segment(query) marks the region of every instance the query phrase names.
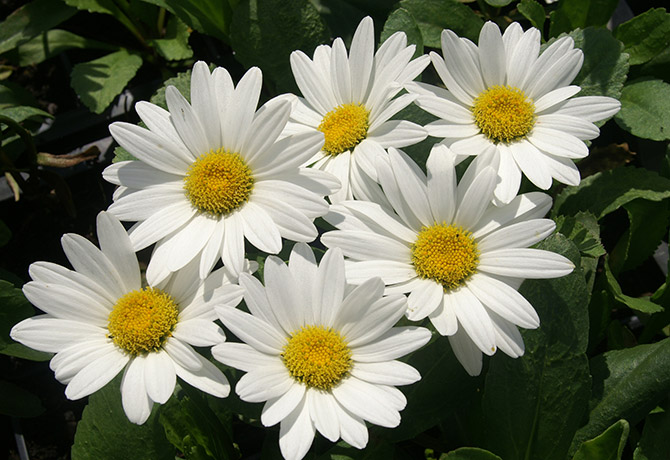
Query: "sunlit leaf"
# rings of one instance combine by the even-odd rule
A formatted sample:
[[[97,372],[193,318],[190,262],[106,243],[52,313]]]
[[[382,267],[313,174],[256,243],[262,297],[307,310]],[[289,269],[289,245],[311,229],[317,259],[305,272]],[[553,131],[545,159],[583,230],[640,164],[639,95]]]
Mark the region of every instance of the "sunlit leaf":
[[[618,26],[614,32],[614,36],[625,44],[624,51],[630,55],[630,64],[633,65],[645,63],[650,60],[661,52],[667,50],[670,45],[670,15],[663,8],[657,8],[648,10],[626,22]]]
[[[621,110],[615,117],[616,122],[624,129],[639,137],[659,141],[670,139],[670,113],[667,109],[670,104],[670,84],[660,80],[652,79],[641,79],[627,84],[623,89],[621,96]]]
[[[621,460],[622,453],[630,430],[627,420],[619,420],[600,435],[593,439],[584,442],[575,454],[572,460]]]

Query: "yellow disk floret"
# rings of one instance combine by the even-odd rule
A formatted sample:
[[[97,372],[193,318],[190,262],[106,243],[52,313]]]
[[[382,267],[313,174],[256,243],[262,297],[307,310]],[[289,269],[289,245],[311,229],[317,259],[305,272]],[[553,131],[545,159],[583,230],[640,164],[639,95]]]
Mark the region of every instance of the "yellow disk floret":
[[[431,226],[422,228],[415,242],[412,246],[412,259],[417,273],[420,277],[433,280],[443,285],[445,290],[450,290],[462,285],[476,270],[478,263],[478,254],[477,245],[471,233],[453,225],[435,224]]]
[[[337,155],[353,148],[366,138],[369,126],[368,121],[369,114],[364,106],[356,104],[344,104],[337,107],[326,114],[317,129],[324,133],[325,139],[323,151],[331,155]]]
[[[196,208],[202,212],[217,216],[227,214],[243,205],[248,200],[253,188],[254,180],[250,168],[238,153],[231,153],[222,149],[202,154],[190,167],[184,179],[184,187],[187,197]]]
[[[332,329],[321,326],[307,326],[293,332],[281,355],[283,361],[292,377],[296,380],[305,384],[310,387],[327,390],[337,385],[348,373],[352,367],[351,352],[342,336]]]
[[[173,298],[159,289],[148,288],[129,292],[118,300],[108,318],[108,337],[112,339],[115,344],[133,356],[141,353],[157,351],[162,347],[165,341],[171,334],[178,321],[178,308]]]
[[[526,136],[534,126],[535,120],[535,108],[533,102],[525,96],[524,92],[516,87],[496,85],[481,93],[475,100],[472,110],[476,124],[484,135],[492,141],[497,143],[501,142],[508,143]]]

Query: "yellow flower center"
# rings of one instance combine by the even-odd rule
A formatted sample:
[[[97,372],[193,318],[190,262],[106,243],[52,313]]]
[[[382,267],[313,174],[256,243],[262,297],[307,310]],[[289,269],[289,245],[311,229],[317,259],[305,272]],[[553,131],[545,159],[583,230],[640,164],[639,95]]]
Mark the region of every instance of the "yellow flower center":
[[[118,300],[108,318],[108,337],[112,339],[115,344],[132,355],[159,350],[171,334],[178,321],[178,308],[173,298],[160,290],[149,287],[141,290],[131,291]]]
[[[364,106],[356,104],[344,104],[337,107],[326,114],[317,129],[325,134],[325,141],[323,151],[333,156],[337,155],[353,148],[366,138],[369,126],[368,121],[369,114]]]
[[[307,326],[293,332],[281,355],[283,361],[292,377],[296,380],[305,384],[310,387],[326,390],[330,389],[339,383],[351,369],[351,352],[341,335],[332,329],[321,326]]]
[[[497,143],[501,142],[508,143],[526,136],[534,126],[535,118],[535,108],[532,100],[527,99],[523,91],[515,87],[495,85],[489,88],[480,94],[475,100],[472,110],[476,124],[484,135],[492,141]]]
[[[428,227],[422,227],[415,242],[412,246],[412,259],[417,273],[420,277],[433,280],[441,284],[445,290],[451,290],[463,285],[470,276],[475,273],[478,263],[478,254],[477,245],[471,233],[466,231],[461,227],[456,227],[452,225],[436,224]]]
[[[248,200],[254,185],[254,180],[249,167],[238,153],[231,153],[221,148],[220,149],[203,154],[190,166],[184,179],[184,187],[187,197],[196,208],[202,212],[217,216],[228,214],[241,206]]]

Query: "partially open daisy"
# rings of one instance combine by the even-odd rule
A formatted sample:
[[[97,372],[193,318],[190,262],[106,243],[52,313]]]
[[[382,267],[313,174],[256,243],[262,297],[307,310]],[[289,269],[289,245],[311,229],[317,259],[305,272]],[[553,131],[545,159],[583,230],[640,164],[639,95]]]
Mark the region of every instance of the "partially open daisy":
[[[287,129],[291,133],[323,132],[325,139],[324,147],[306,163],[333,174],[342,182],[342,188],[330,197],[333,202],[349,199],[381,199],[376,182],[375,157],[386,154],[385,148],[412,145],[425,139],[427,134],[421,126],[405,120],[390,119],[413,101],[414,95],[406,94],[396,97],[405,83],[414,79],[429,63],[428,55],[412,60],[415,45],[408,46],[405,34],[399,31],[387,39],[375,53],[373,21],[369,16],[360,22],[352,40],[349,55],[341,38],[335,39],[332,46],[323,45],[316,48],[313,60],[300,51],[294,51],[290,58],[292,71],[303,96],[295,102]]]
[[[364,420],[385,427],[396,427],[400,422],[400,412],[406,405],[406,397],[394,386],[410,384],[421,378],[413,367],[396,360],[428,343],[430,331],[419,327],[392,327],[406,311],[406,298],[401,295],[383,296],[384,286],[379,278],[368,279],[356,287],[346,285],[342,252],[337,249],[327,251],[318,267],[311,249],[305,244],[298,244],[293,248],[288,265],[272,255],[267,258],[264,271],[265,287],[253,277],[242,274],[240,280],[249,314],[228,305],[215,308],[220,319],[243,343],[222,343],[212,349],[213,356],[221,362],[247,372],[237,383],[235,391],[246,402],[265,402],[261,418],[262,425],[271,426],[281,422],[279,443],[282,454],[286,459],[300,459],[308,452],[316,430],[333,443],[340,438],[356,448],[364,448],[369,437]]]
[[[216,345],[226,339],[224,333],[215,323],[214,304],[240,302],[243,290],[235,284],[236,279],[223,267],[202,281],[198,275],[198,266],[192,262],[160,284],[142,287],[139,266],[126,231],[113,215],[103,212],[98,215],[97,228],[100,250],[82,236],[67,233],[62,239],[63,248],[75,271],[49,262],[36,262],[29,267],[32,280],[23,287],[24,295],[45,314],[29,318],[14,326],[10,334],[13,339],[37,350],[56,353],[49,364],[57,379],[67,385],[65,393],[69,399],[80,399],[100,389],[122,371],[121,391],[123,408],[130,421],[141,425],[149,417],[154,403],[163,404],[172,395],[177,376],[197,388],[220,398],[229,394],[229,384],[224,374],[192,348]]]
[[[329,248],[340,247],[347,258],[346,273],[348,282],[359,284],[373,276],[382,277],[388,293],[409,292],[407,317],[412,321],[429,317],[438,332],[449,337],[456,356],[471,375],[480,374],[482,363],[482,352],[491,355],[499,348],[512,357],[521,356],[524,350],[522,338],[516,327],[537,328],[539,319],[531,304],[516,291],[524,278],[560,278],[575,268],[568,259],[552,252],[528,248],[554,232],[554,221],[541,218],[551,206],[551,199],[543,193],[536,192],[518,196],[507,205],[498,208],[491,204],[496,178],[495,168],[488,166],[480,169],[470,166],[457,186],[452,153],[444,146],[435,146],[427,162],[427,177],[412,160],[400,151],[390,148],[388,161],[377,162],[380,183],[395,212],[372,202],[346,201],[332,207],[325,219],[339,229],[324,234],[320,241]]]
[[[517,195],[522,173],[536,186],[545,190],[551,186],[552,178],[569,185],[579,185],[581,175],[572,160],[588,156],[588,148],[584,141],[596,138],[600,133],[594,122],[608,118],[619,110],[620,104],[616,99],[602,96],[574,97],[581,88],[570,84],[582,67],[583,51],[574,48],[572,37],[560,37],[540,54],[540,32],[533,27],[524,33],[518,23],[511,24],[502,36],[497,25],[488,21],[481,30],[478,47],[448,30],[442,31],[442,48],[444,59],[434,51],[430,55],[434,66],[447,89],[412,82],[406,86],[410,92],[419,94],[416,104],[441,119],[426,125],[429,135],[444,138],[443,142],[461,159],[491,150],[499,160],[498,173],[500,180],[494,195],[500,202],[508,203]]]
[[[136,110],[149,129],[126,123],[114,123],[109,127],[114,139],[141,161],[126,161],[111,165],[102,173],[105,179],[120,186],[109,210],[122,220],[138,222],[129,232],[136,251],[157,242],[146,276],[152,284],[160,281],[195,258],[199,260],[200,276],[204,279],[220,257],[233,274],[242,271],[245,239],[262,251],[275,254],[282,249],[282,237],[295,241],[311,241],[318,235],[312,220],[328,211],[324,197],[340,187],[338,181],[329,174],[300,166],[323,146],[323,134],[319,132],[298,134],[278,139],[289,118],[290,102],[273,99],[256,111],[261,88],[262,75],[258,68],[249,69],[235,88],[227,70],[218,67],[212,74],[204,62],[194,64],[191,80],[191,104],[173,87],[167,87],[166,98],[169,112],[147,102],[137,103]]]

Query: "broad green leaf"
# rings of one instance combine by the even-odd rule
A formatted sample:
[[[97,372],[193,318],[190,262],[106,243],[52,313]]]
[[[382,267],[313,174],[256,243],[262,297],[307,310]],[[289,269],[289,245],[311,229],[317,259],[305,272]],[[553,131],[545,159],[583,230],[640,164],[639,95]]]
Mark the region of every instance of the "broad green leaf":
[[[183,386],[179,398],[173,398],[160,408],[159,419],[170,442],[180,450],[188,460],[205,460],[212,459],[217,460],[238,459],[231,438],[230,427],[226,428],[208,405],[204,394],[197,390]]]
[[[12,340],[9,334],[12,327],[19,322],[34,315],[35,311],[23,294],[21,289],[16,288],[8,281],[0,280],[0,353],[11,356],[37,361],[42,361],[49,360],[52,355],[34,350]]]
[[[572,83],[581,87],[580,96],[598,95],[619,98],[629,69],[628,55],[622,52],[623,44],[616,40],[608,30],[588,28],[583,30],[579,29],[572,31],[569,35],[573,38],[576,47],[582,49],[584,56],[584,61],[580,71]]]
[[[7,416],[24,418],[35,417],[43,413],[45,410],[40,400],[36,395],[12,383],[0,379],[0,413]]]
[[[234,12],[230,32],[230,41],[238,60],[247,67],[258,65],[263,71],[265,85],[270,80],[275,82],[278,91],[291,91],[297,88],[292,75],[289,58],[292,51],[301,50],[311,57],[317,45],[328,41],[329,34],[325,23],[309,0],[245,0],[238,5]]]
[[[59,1],[49,0],[34,0],[18,9],[8,16],[4,21],[0,23],[0,54],[4,53],[27,41],[45,31],[68,19],[76,13],[76,10],[65,5]]]
[[[557,226],[556,231],[563,234],[573,241],[582,255],[593,257],[599,257],[607,253],[600,240],[600,229],[596,218],[590,212],[580,212],[573,216],[558,216],[556,219]]]
[[[479,34],[484,22],[481,18],[474,13],[472,9],[455,0],[402,0],[399,5],[412,15],[422,34],[424,46],[441,49],[441,34],[443,29],[450,29],[460,36],[477,42]]]
[[[502,7],[507,5],[511,3],[513,0],[485,0],[487,4],[488,4],[495,7]]]
[[[400,31],[405,33],[407,37],[407,43],[416,45],[414,56],[415,58],[424,54],[423,39],[419,28],[413,16],[404,8],[398,8],[391,13],[384,25],[381,35],[380,42],[383,42],[396,32]]]
[[[483,449],[471,447],[463,447],[442,455],[440,456],[440,460],[502,460],[501,458],[494,454],[490,452]]]
[[[623,294],[622,290],[611,269],[607,260],[604,266],[604,270],[609,290],[615,300],[629,307],[630,308],[641,312],[650,314],[659,312],[663,310],[663,308],[647,298],[633,297]]]
[[[179,60],[191,58],[194,54],[188,43],[190,34],[190,28],[176,16],[171,16],[167,25],[165,38],[152,40],[150,42],[162,56],[168,60]]]
[[[581,267],[584,274],[590,301],[590,297],[596,277],[596,272],[599,258],[606,253],[600,239],[600,228],[596,219],[591,213],[579,211],[575,216],[558,216],[556,219],[557,227],[556,231],[568,237],[577,247],[582,255],[581,260]]]
[[[135,75],[142,64],[142,58],[138,55],[132,54],[125,50],[121,50],[89,62],[75,65],[72,71],[71,80],[71,85],[84,104],[95,113],[102,113]]]
[[[120,388],[121,375],[119,375],[103,388],[90,396],[86,407],[78,424],[71,452],[71,460],[121,460],[136,459],[175,460],[174,450],[166,438],[162,426],[157,422],[156,409],[143,425],[136,425],[128,421],[122,406]]]
[[[651,460],[664,459],[670,452],[670,436],[667,435],[670,433],[670,412],[667,411],[668,405],[666,402],[664,410],[656,411],[652,411],[645,419],[642,435],[637,447],[634,452],[633,460]]]
[[[537,330],[522,330],[525,347],[525,355],[515,360],[498,351],[491,359],[486,379],[483,401],[484,419],[479,429],[485,440],[483,446],[506,460],[540,459],[547,460],[564,460],[574,434],[582,422],[587,406],[591,384],[586,354],[588,331],[587,291],[582,271],[578,267],[568,276],[548,280],[526,280],[519,291],[534,306],[542,322]],[[579,267],[579,252],[572,242],[560,234],[555,234],[541,243],[537,247],[564,255]]]
[[[638,67],[634,67],[631,70],[631,74],[629,78],[636,77],[652,77],[666,81],[670,81],[670,46],[649,61]]]
[[[18,123],[22,122],[29,119],[33,118],[40,121],[44,118],[53,118],[52,115],[42,110],[35,107],[27,106],[18,106],[16,107],[8,107],[0,109],[0,116],[5,116],[10,118]]]
[[[457,408],[467,404],[471,396],[481,390],[482,379],[469,377],[453,354],[446,338],[439,336],[434,341],[411,356],[408,363],[417,369],[421,375],[421,380],[407,387],[403,387],[403,391],[410,402],[402,412],[402,420],[400,426],[389,432],[389,436],[395,441],[412,438],[437,424]]]
[[[667,235],[668,222],[670,222],[670,200],[665,200],[658,202],[637,199],[623,205],[627,212],[630,224],[625,233],[619,240],[610,255],[610,265],[614,273],[618,273],[636,268],[653,254],[664,236]]]
[[[36,106],[37,102],[30,92],[21,86],[12,82],[6,81],[0,83],[0,109],[7,108],[12,108],[18,106]]]
[[[667,50],[670,45],[670,15],[663,8],[657,8],[648,10],[628,21],[618,26],[614,33],[616,38],[624,43],[624,51],[630,55],[630,65],[642,64],[650,60],[662,51]]]
[[[19,46],[16,51],[18,64],[21,66],[27,66],[37,64],[55,56],[66,50],[75,48],[84,49],[119,50],[118,46],[109,44],[79,36],[66,30],[53,29],[39,35]]]
[[[174,86],[186,99],[190,101],[191,68],[185,72],[178,73],[176,77],[171,78],[165,81],[163,86],[157,90],[155,94],[150,98],[150,102],[159,106],[162,108],[167,110],[167,105],[165,99],[165,91],[168,86]]]
[[[78,9],[94,13],[99,13],[117,16],[122,14],[120,8],[115,4],[114,0],[62,0],[67,4]]]
[[[620,420],[611,426],[603,433],[595,438],[583,443],[574,455],[573,460],[621,460],[621,456],[630,430],[627,420]]]
[[[670,338],[650,345],[642,345],[622,350],[609,351],[590,360],[590,366],[593,382],[588,423],[577,431],[571,447],[571,452],[575,452],[583,442],[596,436],[620,419],[625,419],[632,425],[636,424],[670,392]]]
[[[580,211],[587,211],[595,215],[598,220],[629,202],[639,198],[654,201],[659,201],[670,197],[670,180],[660,176],[654,172],[643,168],[623,167],[597,173],[582,180],[579,186],[565,188],[556,198],[552,212],[552,216],[563,215],[573,215]]]
[[[561,0],[558,4],[558,8],[550,14],[550,36],[554,37],[577,28],[582,28],[590,26],[605,26],[611,17],[618,4],[618,0]]]
[[[164,8],[197,31],[219,39],[228,42],[228,35],[232,18],[233,10],[231,6],[231,0],[141,0],[145,2],[153,4]]]
[[[517,7],[519,11],[524,17],[530,21],[533,26],[541,31],[543,30],[545,19],[546,21],[546,14],[544,8],[537,1],[533,0],[521,0]]]
[[[627,84],[623,89],[621,96],[621,111],[614,117],[618,125],[636,136],[647,139],[661,141],[670,139],[670,113],[667,109],[670,104],[670,84],[654,79],[642,79]]]
[[[12,234],[11,230],[9,228],[4,222],[5,221],[0,220],[0,247],[4,246],[10,241]]]

